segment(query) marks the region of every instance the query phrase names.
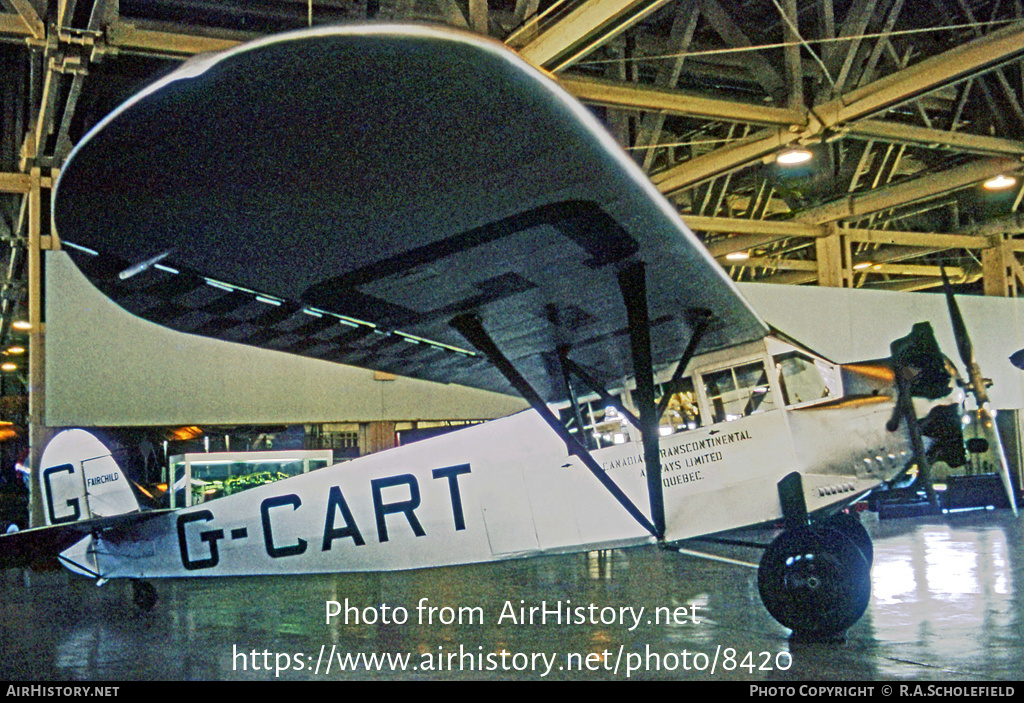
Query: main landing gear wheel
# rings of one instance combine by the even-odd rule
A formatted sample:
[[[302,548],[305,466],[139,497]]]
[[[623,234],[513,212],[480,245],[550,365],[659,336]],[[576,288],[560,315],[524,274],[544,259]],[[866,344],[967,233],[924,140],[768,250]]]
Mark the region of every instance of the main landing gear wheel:
[[[856,544],[838,530],[818,526],[794,529],[783,533],[770,544],[761,560],[758,573],[758,585],[761,598],[770,614],[780,623],[793,631],[795,636],[805,639],[824,639],[841,633],[858,621],[866,609],[870,598],[870,564]]]
[[[140,580],[132,580],[132,599],[134,603],[140,610],[147,611],[152,610],[156,603],[158,597],[156,589],[150,583]]]

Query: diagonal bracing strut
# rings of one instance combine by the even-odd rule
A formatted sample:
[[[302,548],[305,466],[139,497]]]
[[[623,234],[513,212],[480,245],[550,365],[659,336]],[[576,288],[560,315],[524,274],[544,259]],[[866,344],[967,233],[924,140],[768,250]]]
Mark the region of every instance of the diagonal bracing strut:
[[[664,539],[666,529],[660,457],[659,425],[670,395],[674,393],[685,369],[709,326],[711,314],[704,310],[693,310],[692,335],[661,403],[655,401],[653,364],[646,285],[646,271],[643,262],[633,262],[620,269],[618,279],[627,313],[636,389],[635,399],[640,411],[640,417],[636,419],[619,401],[608,394],[584,369],[568,358],[568,347],[558,349],[563,378],[570,400],[575,404],[575,394],[569,375],[577,375],[595,392],[619,409],[641,433],[652,520],[648,519],[611,479],[591,455],[577,408],[576,421],[580,431],[578,435],[571,433],[547,406],[543,399],[501,351],[486,331],[479,317],[474,314],[462,314],[451,320],[450,324],[493,363],[497,369],[555,431],[563,441],[572,455],[576,456],[638,523],[659,540]]]
[[[502,352],[484,328],[479,317],[473,314],[462,314],[451,320],[450,324],[493,363],[498,370],[541,416],[565,443],[571,454],[579,458],[586,467],[640,525],[658,539],[662,539],[664,528],[659,532],[653,524],[606,473],[587,450],[548,407],[542,398]]]

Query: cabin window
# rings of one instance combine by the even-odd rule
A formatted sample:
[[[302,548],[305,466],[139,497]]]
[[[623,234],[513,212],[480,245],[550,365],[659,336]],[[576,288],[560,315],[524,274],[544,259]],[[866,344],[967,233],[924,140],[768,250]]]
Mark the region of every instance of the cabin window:
[[[579,407],[579,418],[583,423],[582,434],[578,425],[576,412],[571,405],[560,409],[558,414],[563,425],[583,446],[599,449],[628,441],[627,420],[611,405],[606,405],[600,401],[588,402],[583,400]]]
[[[680,380],[677,391],[670,396],[665,412],[661,419],[661,431],[663,435],[695,428],[700,425],[700,414],[698,402],[692,379],[687,377]],[[667,389],[668,384],[662,384],[656,388],[656,402],[661,402],[662,397]]]
[[[777,369],[784,401],[787,406],[797,405],[829,397],[830,391],[822,374],[822,370],[814,359],[798,352],[790,352],[773,357]]]
[[[761,361],[703,375],[704,388],[711,412],[713,423],[728,421],[774,409],[774,402],[766,368]]]

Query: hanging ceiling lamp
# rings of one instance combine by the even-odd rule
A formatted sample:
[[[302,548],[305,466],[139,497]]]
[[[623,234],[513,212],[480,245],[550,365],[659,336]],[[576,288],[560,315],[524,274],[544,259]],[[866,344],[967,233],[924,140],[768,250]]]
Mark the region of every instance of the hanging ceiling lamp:
[[[983,187],[988,190],[1001,190],[1009,188],[1016,184],[1016,178],[1000,174],[984,182]]]
[[[779,153],[776,158],[777,163],[784,165],[796,165],[805,163],[811,160],[813,155],[809,150],[802,148],[790,148]]]

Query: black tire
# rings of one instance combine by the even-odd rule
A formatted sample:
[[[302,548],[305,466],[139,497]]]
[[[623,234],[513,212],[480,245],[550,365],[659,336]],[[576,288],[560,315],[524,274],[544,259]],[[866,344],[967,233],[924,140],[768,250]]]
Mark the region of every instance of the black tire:
[[[861,551],[870,567],[873,563],[873,544],[871,538],[866,529],[858,518],[848,513],[840,512],[830,517],[824,521],[824,526],[838,531],[852,541]]]
[[[839,531],[824,527],[808,527],[784,532],[771,543],[763,555],[758,572],[758,585],[761,598],[769,612],[779,623],[792,630],[795,636],[807,639],[822,639],[840,634],[857,622],[866,610],[870,597],[870,566],[859,548]]]
[[[157,590],[149,582],[138,580],[132,580],[132,598],[135,605],[141,610],[148,612],[154,608],[158,598]]]

